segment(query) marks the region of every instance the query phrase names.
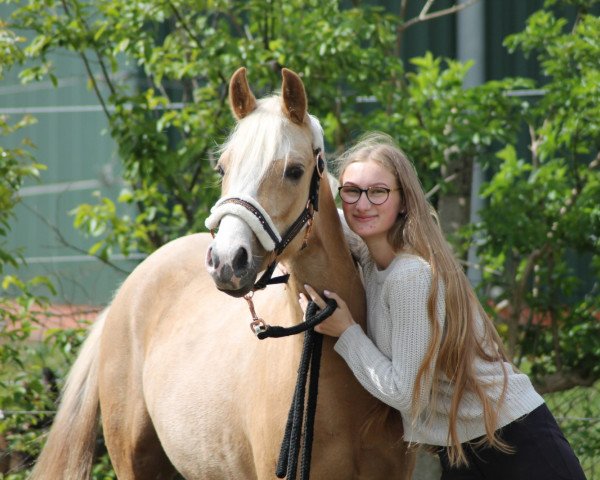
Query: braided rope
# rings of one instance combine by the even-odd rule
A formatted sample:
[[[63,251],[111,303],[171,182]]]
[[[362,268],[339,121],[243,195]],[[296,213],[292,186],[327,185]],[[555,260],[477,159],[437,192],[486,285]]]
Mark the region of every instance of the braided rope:
[[[309,480],[317,401],[319,376],[322,347],[323,335],[314,331],[314,327],[319,324],[331,315],[338,306],[334,299],[326,299],[327,304],[321,311],[313,301],[308,304],[305,317],[307,321],[289,328],[268,326],[266,330],[258,334],[258,338],[262,339],[272,337],[276,338],[296,334],[304,331],[305,335],[295,390],[287,420],[276,470],[276,477],[291,480],[295,480],[298,467],[298,458],[302,448],[302,460],[300,466],[300,480]],[[301,449],[302,428],[304,423],[304,441]],[[307,381],[308,379],[308,399],[305,400]]]

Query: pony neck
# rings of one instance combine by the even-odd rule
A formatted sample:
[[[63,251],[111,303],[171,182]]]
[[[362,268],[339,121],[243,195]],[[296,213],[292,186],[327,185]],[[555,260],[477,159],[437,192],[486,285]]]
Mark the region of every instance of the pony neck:
[[[290,301],[295,307],[299,321],[303,316],[298,304],[298,294],[304,291],[304,284],[309,284],[321,294],[325,289],[337,293],[347,304],[355,321],[365,328],[366,308],[365,295],[359,272],[352,257],[344,235],[338,212],[327,180],[323,178],[319,193],[320,202],[319,211],[315,213],[313,228],[306,247],[291,258],[287,259],[284,263],[290,275],[288,294],[292,297]]]

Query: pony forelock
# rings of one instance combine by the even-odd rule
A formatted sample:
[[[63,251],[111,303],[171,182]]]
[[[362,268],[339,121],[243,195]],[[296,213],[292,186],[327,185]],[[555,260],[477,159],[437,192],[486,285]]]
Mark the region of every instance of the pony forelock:
[[[290,120],[282,114],[280,96],[271,96],[258,101],[257,109],[252,114],[238,122],[228,139],[221,148],[221,154],[225,153],[229,155],[229,168],[236,172],[235,183],[230,186],[234,191],[251,193],[255,192],[275,159],[287,162],[290,157],[301,153],[294,150],[295,141],[291,136],[290,129],[284,128],[289,124]],[[320,148],[324,152],[323,130],[316,117],[309,115],[312,149]]]

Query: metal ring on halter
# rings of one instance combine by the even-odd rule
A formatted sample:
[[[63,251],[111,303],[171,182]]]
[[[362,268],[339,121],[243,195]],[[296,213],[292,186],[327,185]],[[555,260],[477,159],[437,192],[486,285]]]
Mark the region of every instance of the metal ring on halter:
[[[325,170],[325,163],[321,151],[319,147],[317,150],[316,148],[316,169],[317,173],[319,176],[319,178],[322,178]]]

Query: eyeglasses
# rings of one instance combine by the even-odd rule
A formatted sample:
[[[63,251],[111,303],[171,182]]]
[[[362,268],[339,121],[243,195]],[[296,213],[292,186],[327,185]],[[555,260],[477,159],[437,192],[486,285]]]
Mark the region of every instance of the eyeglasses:
[[[356,186],[348,185],[337,187],[342,201],[348,204],[353,204],[358,202],[362,193],[365,193],[367,198],[372,205],[380,205],[386,202],[389,197],[390,192],[400,190],[399,188],[393,189],[377,186],[368,187],[367,189],[362,189]]]

